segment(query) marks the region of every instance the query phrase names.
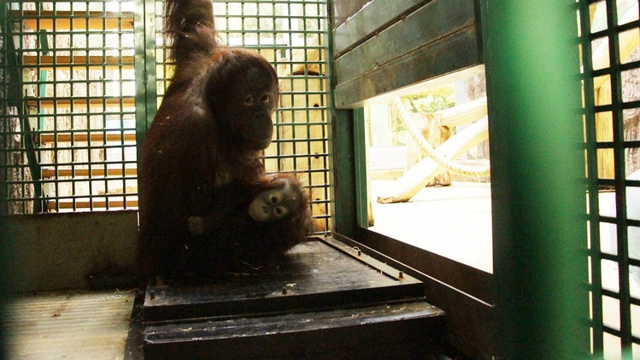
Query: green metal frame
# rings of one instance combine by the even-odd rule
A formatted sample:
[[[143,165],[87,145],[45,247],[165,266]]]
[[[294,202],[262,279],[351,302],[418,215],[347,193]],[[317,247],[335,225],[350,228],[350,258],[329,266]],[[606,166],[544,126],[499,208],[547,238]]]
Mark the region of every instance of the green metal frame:
[[[588,322],[589,306],[587,289],[588,271],[586,255],[587,237],[585,222],[584,152],[581,88],[579,72],[577,10],[576,1],[548,0],[528,3],[507,1],[485,2],[483,7],[486,67],[490,126],[492,171],[492,203],[494,238],[494,274],[497,298],[498,348],[507,358],[530,359],[548,358],[584,359],[590,352]]]
[[[366,168],[368,163],[366,150],[367,146],[366,141],[366,133],[364,108],[359,108],[354,110],[354,122],[353,122],[355,138],[355,170],[356,192],[355,203],[358,210],[357,215],[357,223],[360,228],[369,228],[368,218],[369,212],[368,200],[369,202],[368,189],[367,172]]]
[[[353,116],[353,110],[337,110],[333,93],[333,87],[337,83],[335,74],[334,61],[330,61],[326,70],[332,87],[329,99],[329,109],[330,113],[328,146],[329,166],[334,184],[330,188],[330,199],[343,199],[339,201],[332,201],[330,208],[331,214],[333,214],[334,222],[332,230],[355,239],[357,226],[356,216],[358,207],[355,201],[350,201],[356,192],[357,187],[355,183],[356,177],[353,171],[355,167],[355,159],[353,155],[356,148],[354,144],[358,138],[354,133]],[[331,60],[335,51],[333,31],[328,31],[326,38],[328,46],[328,56]]]
[[[155,1],[151,0],[136,0],[134,16],[135,25],[135,36],[136,50],[135,54],[136,84],[136,135],[138,144],[142,144],[145,134],[155,114],[158,104],[156,81],[156,61],[155,50],[156,46],[155,42],[156,26]],[[138,158],[140,158],[140,152],[141,148],[139,145],[138,150]]]
[[[586,149],[587,159],[587,175],[588,179],[587,183],[588,199],[589,206],[588,211],[588,230],[591,236],[591,245],[589,254],[591,262],[592,283],[599,284],[602,280],[602,276],[600,244],[599,204],[599,189],[598,182],[593,180],[598,178],[595,121],[595,111],[585,111],[585,132],[587,145]],[[595,352],[602,354],[604,346],[603,341],[603,317],[602,286],[591,286],[592,301],[591,326],[593,330],[592,345]],[[585,109],[594,109],[593,77],[588,75],[584,77],[585,99]],[[591,42],[588,37],[583,34],[581,38],[583,47],[582,58],[585,68],[592,69],[592,63]],[[591,27],[589,17],[583,14],[589,14],[589,3],[583,0],[580,4],[581,17],[580,26],[586,33]]]

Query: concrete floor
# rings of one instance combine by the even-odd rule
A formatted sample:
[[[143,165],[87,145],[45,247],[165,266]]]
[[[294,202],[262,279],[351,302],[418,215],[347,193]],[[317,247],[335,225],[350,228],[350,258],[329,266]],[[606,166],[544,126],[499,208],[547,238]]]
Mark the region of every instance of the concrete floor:
[[[98,292],[67,292],[45,293],[24,296],[14,299],[7,308],[8,319],[6,344],[8,348],[8,359],[17,360],[81,359],[120,360],[124,358],[125,348],[135,295],[134,291],[124,292],[111,290]]]
[[[407,203],[385,204],[373,203],[374,226],[369,229],[388,236],[492,274],[493,257],[491,214],[490,183],[453,182],[451,186],[439,187],[427,187],[422,190]],[[374,180],[371,185],[372,199],[376,198],[375,194],[394,183],[386,180]]]
[[[487,272],[492,273],[492,249],[490,184],[455,182],[449,187],[428,187],[419,192],[410,202],[397,204],[383,204],[373,203],[374,223],[372,230]],[[620,304],[618,300],[604,295],[603,300],[603,323],[613,328],[620,328]],[[603,260],[602,265],[602,287],[615,292],[619,291],[619,274],[617,262]],[[605,333],[604,344],[604,359],[621,359],[625,356],[630,356],[629,352],[624,352],[620,345],[620,338]],[[615,226],[603,224],[601,228],[601,248],[606,252],[615,252],[615,238],[611,238],[615,231]],[[601,215],[612,216],[615,202],[613,193],[601,193],[600,198]],[[632,334],[640,337],[640,307],[631,305]],[[376,197],[376,192],[390,185],[392,181],[376,180],[372,182],[372,198]],[[630,284],[631,297],[640,298],[640,284],[632,278]],[[633,354],[640,354],[640,346],[634,346]]]

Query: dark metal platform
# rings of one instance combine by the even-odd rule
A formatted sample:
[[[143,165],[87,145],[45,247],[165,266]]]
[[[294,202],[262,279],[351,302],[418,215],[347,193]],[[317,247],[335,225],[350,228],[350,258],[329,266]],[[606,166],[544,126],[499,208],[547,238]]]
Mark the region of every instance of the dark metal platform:
[[[155,284],[147,287],[142,311],[145,359],[213,358],[240,359],[332,358],[368,358],[412,358],[428,351],[429,345],[443,331],[443,311],[423,301],[423,287],[420,281],[372,258],[332,238],[317,238],[291,249],[283,262],[243,273],[235,273],[216,279]]]

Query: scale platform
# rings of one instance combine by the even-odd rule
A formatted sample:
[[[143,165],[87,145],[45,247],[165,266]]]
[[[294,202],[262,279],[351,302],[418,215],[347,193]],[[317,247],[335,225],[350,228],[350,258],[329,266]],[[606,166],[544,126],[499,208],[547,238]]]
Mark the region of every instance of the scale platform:
[[[165,359],[384,359],[402,359],[423,358],[440,341],[444,331],[444,312],[424,301],[424,288],[422,282],[330,237],[314,238],[293,248],[281,262],[259,269],[251,268],[246,272],[228,274],[218,279],[151,284],[147,287],[140,315],[144,358],[148,360]]]

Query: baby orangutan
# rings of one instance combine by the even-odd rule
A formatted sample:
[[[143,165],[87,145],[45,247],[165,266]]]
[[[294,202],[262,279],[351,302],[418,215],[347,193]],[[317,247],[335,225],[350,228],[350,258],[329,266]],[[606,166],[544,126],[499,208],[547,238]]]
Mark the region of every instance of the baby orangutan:
[[[246,209],[246,214],[256,222],[265,223],[278,221],[294,215],[309,215],[303,212],[308,204],[307,196],[303,192],[299,183],[295,178],[280,175],[262,184],[257,185],[250,194],[254,194]],[[224,225],[230,220],[229,216],[236,216],[241,217],[246,201],[239,203],[239,207],[233,208],[233,204],[230,199],[225,201],[216,201],[216,206],[218,210],[205,217],[189,217],[188,224],[190,233],[194,236],[204,235],[210,233],[220,226]],[[220,188],[220,196],[216,197],[224,200],[225,195],[233,193],[230,188],[233,184]],[[219,209],[222,204],[227,209]],[[260,191],[255,193],[256,189]]]
[[[298,243],[305,241],[312,227],[312,220],[309,205],[309,197],[296,177],[284,174],[276,174],[261,178],[257,184],[249,186],[231,183],[213,191],[214,207],[210,213],[203,217],[194,216],[188,219],[188,229],[192,236],[196,238],[194,253],[194,264],[196,273],[206,273],[210,271],[225,271],[241,263],[257,264],[280,256]]]

